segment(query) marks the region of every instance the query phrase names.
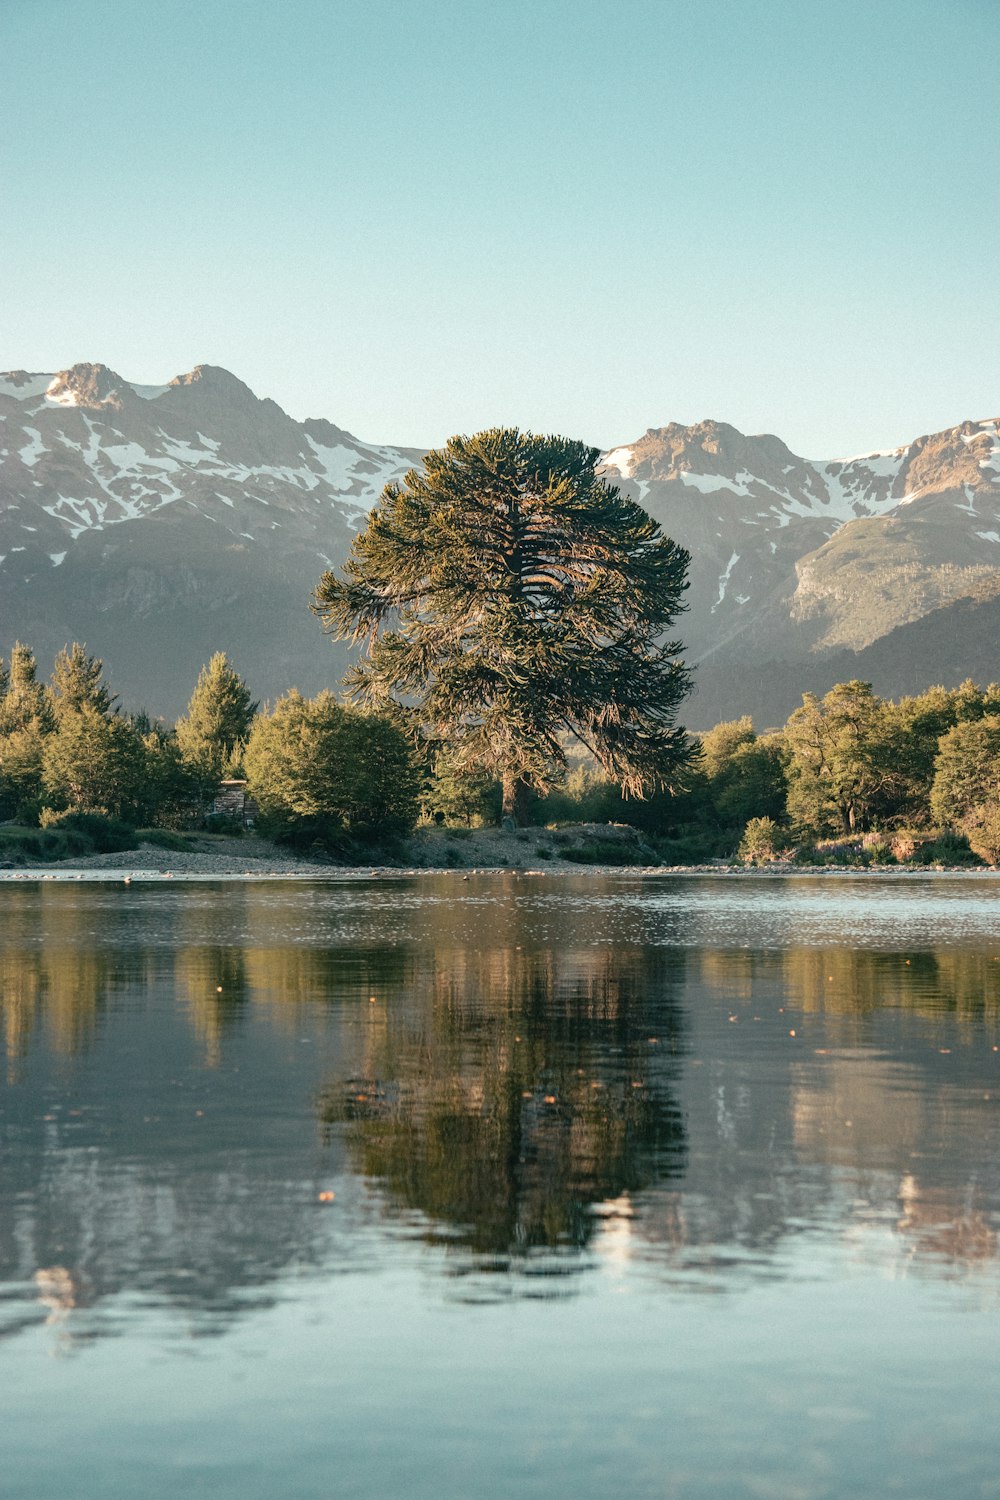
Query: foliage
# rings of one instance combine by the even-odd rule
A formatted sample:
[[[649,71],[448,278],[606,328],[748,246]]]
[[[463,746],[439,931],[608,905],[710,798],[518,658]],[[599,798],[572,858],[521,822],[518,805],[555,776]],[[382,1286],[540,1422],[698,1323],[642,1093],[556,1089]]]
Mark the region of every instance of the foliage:
[[[981,804],[970,809],[962,820],[962,832],[974,853],[989,864],[993,865],[1000,864],[1000,803],[994,802],[990,804]]]
[[[498,822],[500,810],[500,789],[495,780],[475,770],[464,770],[456,766],[454,758],[442,749],[437,755],[432,773],[422,795],[422,811],[439,821],[464,823],[467,827]]]
[[[945,830],[934,839],[925,841],[918,845],[912,857],[912,862],[921,865],[977,865],[981,863],[981,858],[972,848],[967,835],[955,831]]]
[[[237,769],[241,751],[258,709],[246,684],[233,667],[224,652],[216,652],[201,671],[186,713],[176,724],[177,741],[184,759],[196,772],[205,791],[213,790],[224,777]]]
[[[191,851],[191,841],[183,835],[167,828],[156,827],[138,830],[137,836],[140,842],[158,848],[175,852]]]
[[[930,800],[932,814],[939,823],[955,825],[975,808],[1000,804],[1000,714],[978,719],[959,722],[940,739]]]
[[[773,819],[767,816],[751,818],[747,823],[737,852],[740,859],[747,864],[760,864],[771,861],[775,857],[779,831]]]
[[[114,711],[116,699],[103,680],[103,661],[87,654],[85,646],[75,642],[56,655],[50,686],[51,703],[57,723],[68,713],[79,712],[88,707],[103,717],[108,717]]]
[[[115,817],[134,818],[144,799],[147,759],[143,743],[130,722],[119,715],[108,719],[90,704],[79,710],[71,710],[61,714],[57,731],[46,738],[42,762],[43,787],[56,806],[84,812],[102,813]]]
[[[122,820],[93,813],[74,811],[57,812],[51,809],[45,809],[40,818],[40,826],[45,830],[76,834],[87,841],[92,851],[98,853],[120,852],[136,848],[138,841],[134,827]]]
[[[38,801],[42,790],[42,762],[43,740],[36,728],[20,728],[0,737],[0,820],[16,816],[27,804]]]
[[[156,727],[152,727],[140,736],[145,754],[145,775],[142,800],[142,816],[166,828],[185,828],[200,817],[204,799],[201,773],[184,756],[176,736]]]
[[[644,511],[596,476],[597,450],[566,439],[497,428],[471,437],[455,437],[398,484],[388,485],[353,548],[342,579],[326,572],[313,601],[331,634],[367,641],[367,657],[348,677],[350,689],[362,702],[408,704],[420,735],[449,745],[458,765],[503,782],[504,813],[523,821],[529,788],[544,789],[565,763],[564,735],[568,731],[589,748],[608,777],[633,796],[670,784],[685,760],[687,741],[673,721],[690,683],[676,644],[660,642],[680,611],[689,554],[667,538]]]
[[[0,686],[4,687],[0,701],[0,739],[22,730],[29,730],[34,734],[40,736],[50,731],[52,726],[52,708],[43,684],[37,680],[37,663],[33,653],[29,647],[17,641],[12,649],[9,667],[0,674]]]
[[[340,706],[329,691],[308,700],[294,690],[278,701],[272,713],[259,717],[250,734],[245,759],[249,788],[272,827],[288,836],[312,831],[321,843],[344,834],[364,840],[397,837],[412,830],[418,806],[419,778],[408,742],[397,726],[383,717]]]
[[[589,838],[578,844],[569,845],[561,851],[562,858],[569,862],[586,865],[631,866],[643,866],[656,862],[640,844],[615,839],[603,838],[598,835]]]
[[[892,808],[904,785],[897,753],[897,725],[881,700],[873,694],[871,685],[857,680],[835,686],[821,700],[812,694],[804,695],[802,706],[792,714],[783,732],[789,758],[788,814],[793,823],[816,834],[852,834],[870,828],[880,816]]]
[[[700,738],[702,764],[707,780],[707,796],[720,828],[742,828],[751,817],[767,817],[777,822],[784,818],[788,793],[783,742],[778,736],[758,737],[748,716],[736,721],[720,724]]]

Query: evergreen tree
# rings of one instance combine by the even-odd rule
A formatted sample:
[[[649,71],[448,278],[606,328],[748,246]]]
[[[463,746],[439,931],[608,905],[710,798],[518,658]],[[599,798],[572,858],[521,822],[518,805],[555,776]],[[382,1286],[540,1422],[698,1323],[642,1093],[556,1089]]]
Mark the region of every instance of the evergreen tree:
[[[146,754],[142,741],[129,721],[123,716],[106,717],[91,703],[78,710],[68,710],[60,716],[57,731],[46,738],[43,754],[43,784],[55,804],[83,812],[102,813],[127,820],[135,819],[142,810],[146,781]]]
[[[29,730],[40,735],[50,732],[53,722],[52,709],[44,687],[37,677],[37,663],[31,648],[17,641],[12,649],[9,668],[6,673],[6,689],[0,702],[0,737],[22,730]]]
[[[233,767],[233,755],[246,739],[259,705],[252,700],[250,690],[223,652],[216,652],[202,669],[186,713],[176,724],[177,741],[185,761],[196,770],[205,791],[214,788]]]
[[[530,788],[543,788],[566,763],[565,734],[574,735],[629,796],[670,784],[690,755],[687,740],[674,718],[690,683],[676,643],[661,643],[680,610],[689,558],[642,509],[596,476],[597,450],[563,438],[495,429],[471,437],[455,437],[398,484],[388,484],[351,552],[343,579],[326,572],[314,596],[314,607],[332,634],[367,641],[367,659],[347,676],[348,686],[363,702],[408,704],[420,735],[448,745],[459,764],[502,781],[504,814],[523,822]]]
[[[116,698],[103,680],[103,661],[87,654],[85,645],[75,642],[56,655],[50,687],[53,708],[57,721],[67,712],[78,712],[88,706],[105,718],[115,711]]]

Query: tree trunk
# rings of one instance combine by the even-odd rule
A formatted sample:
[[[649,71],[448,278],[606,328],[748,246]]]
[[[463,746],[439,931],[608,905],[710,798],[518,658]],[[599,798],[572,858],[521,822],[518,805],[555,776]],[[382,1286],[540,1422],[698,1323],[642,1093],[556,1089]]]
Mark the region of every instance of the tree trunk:
[[[502,782],[502,790],[503,796],[501,817],[503,822],[510,818],[518,828],[526,825],[528,813],[528,799],[530,791],[530,783],[522,777],[514,775],[504,775]]]

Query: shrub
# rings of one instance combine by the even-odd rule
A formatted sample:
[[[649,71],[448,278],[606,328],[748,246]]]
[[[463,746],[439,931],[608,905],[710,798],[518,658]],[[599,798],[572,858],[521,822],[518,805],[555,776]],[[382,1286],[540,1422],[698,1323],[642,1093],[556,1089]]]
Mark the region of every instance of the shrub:
[[[578,845],[565,848],[562,857],[569,862],[588,865],[638,866],[650,863],[649,852],[637,844],[618,839],[602,838],[597,836]]]
[[[969,866],[979,865],[983,862],[979,855],[973,852],[968,838],[964,834],[945,829],[935,840],[920,844],[912,862],[922,865]]]
[[[775,856],[778,831],[777,826],[771,817],[758,817],[749,819],[746,825],[737,852],[738,857],[746,864],[759,864],[773,860]]]
[[[981,804],[973,809],[963,820],[961,827],[974,853],[990,864],[1000,864],[1000,804]]]
[[[136,848],[138,843],[135,829],[121,820],[97,814],[72,810],[61,812],[44,807],[39,818],[39,825],[45,832],[71,836],[70,841],[74,846],[67,852],[71,854],[120,852]],[[47,857],[63,857],[58,854]]]
[[[176,832],[161,828],[141,829],[137,836],[142,843],[158,848],[177,852],[188,851],[191,847],[189,841]]]

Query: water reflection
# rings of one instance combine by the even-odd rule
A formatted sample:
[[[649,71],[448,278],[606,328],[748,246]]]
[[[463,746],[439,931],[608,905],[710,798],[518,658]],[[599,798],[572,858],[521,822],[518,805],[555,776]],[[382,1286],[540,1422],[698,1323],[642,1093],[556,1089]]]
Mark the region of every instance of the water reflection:
[[[544,886],[510,878],[461,884],[454,879],[366,887],[259,886],[132,889],[27,885],[0,890],[0,990],[6,1085],[0,1096],[0,1326],[10,1331],[47,1321],[61,1340],[119,1330],[120,1293],[181,1314],[190,1333],[219,1334],[250,1310],[282,1299],[299,1278],[414,1263],[448,1273],[453,1295],[474,1274],[511,1289],[527,1274],[559,1272],[565,1292],[601,1275],[647,1277],[702,1290],[816,1273],[833,1255],[931,1277],[995,1274],[1000,1220],[998,1090],[1000,969],[983,892],[972,892],[972,937],[955,943],[962,900],[948,891],[921,920],[926,946],[837,944],[837,891],[827,886],[822,941],[776,943],[774,886],[761,893],[762,944],[745,946],[750,896],[740,888],[739,945],[722,929],[706,942],[706,888],[595,880]]]
[[[537,1247],[585,1247],[595,1230],[592,1206],[678,1175],[683,1169],[684,1129],[672,1087],[682,1027],[676,996],[684,965],[662,950],[599,950],[595,953],[493,948],[455,954],[421,974],[402,1007],[377,997],[361,1072],[326,1083],[321,1100],[321,1117],[327,1127],[342,1124],[358,1170],[383,1185],[396,1203],[427,1215],[431,1240],[446,1231],[448,1241],[492,1257],[496,1270]]]

